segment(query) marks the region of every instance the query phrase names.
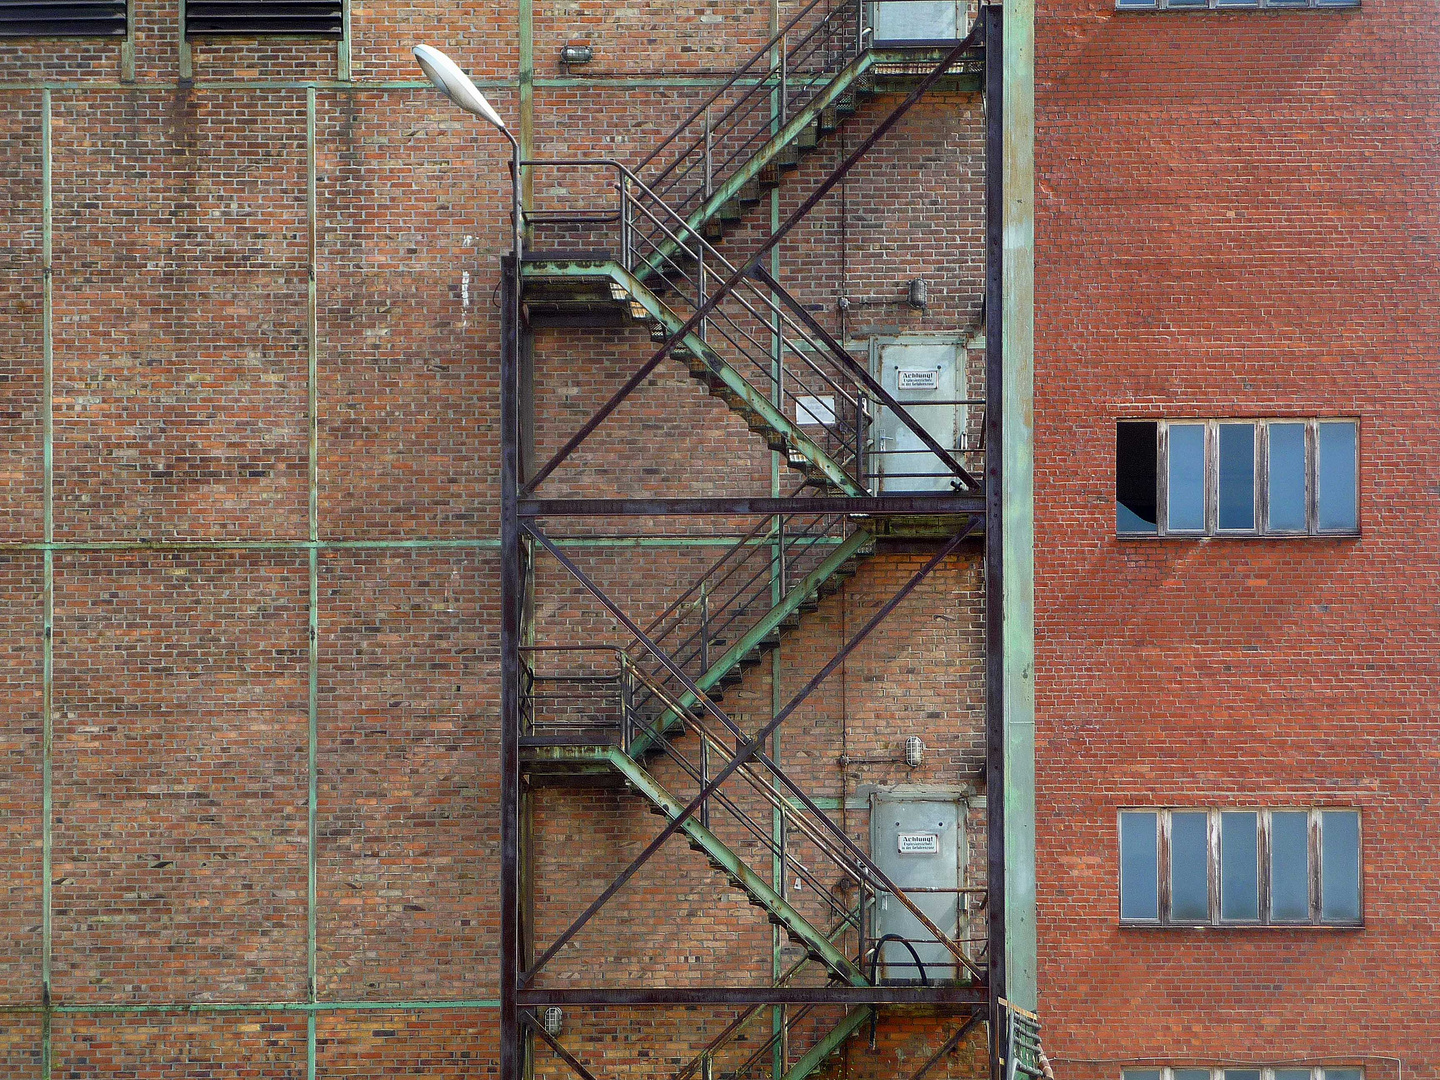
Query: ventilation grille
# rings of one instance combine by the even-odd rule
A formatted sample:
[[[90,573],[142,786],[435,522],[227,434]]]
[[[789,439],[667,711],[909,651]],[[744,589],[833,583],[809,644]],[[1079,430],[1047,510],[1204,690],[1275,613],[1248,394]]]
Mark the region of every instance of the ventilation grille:
[[[278,35],[335,38],[343,37],[342,0],[200,0],[186,0],[186,37],[233,36],[273,36]]]
[[[30,0],[23,2],[0,0],[0,37],[123,37],[126,32],[126,0],[68,0]]]

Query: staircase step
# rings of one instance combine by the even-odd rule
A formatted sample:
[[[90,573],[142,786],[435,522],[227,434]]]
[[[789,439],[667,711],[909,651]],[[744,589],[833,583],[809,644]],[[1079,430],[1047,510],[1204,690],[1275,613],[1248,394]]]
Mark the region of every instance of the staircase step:
[[[762,185],[758,179],[752,178],[743,185],[738,193],[739,200],[742,204],[751,205],[759,203],[762,197]]]
[[[733,222],[741,220],[744,215],[744,207],[741,200],[737,197],[727,200],[720,208],[718,216],[722,221]]]
[[[812,122],[799,133],[796,140],[796,145],[802,149],[813,149],[818,145],[819,137],[819,127],[817,122]]]

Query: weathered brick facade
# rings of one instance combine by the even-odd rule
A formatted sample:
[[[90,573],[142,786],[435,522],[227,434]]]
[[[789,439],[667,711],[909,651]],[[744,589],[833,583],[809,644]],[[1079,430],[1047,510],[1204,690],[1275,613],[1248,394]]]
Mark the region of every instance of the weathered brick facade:
[[[181,50],[177,6],[136,0],[133,42],[7,40],[1,47],[0,386],[0,654],[0,845],[5,903],[0,915],[0,1073],[7,1077],[305,1077],[478,1076],[497,1070],[497,987],[498,256],[508,246],[506,144],[426,87],[408,52],[420,40],[449,48],[507,117],[519,117],[520,14],[528,5],[354,4],[347,59],[326,42],[210,39]],[[779,251],[778,275],[830,328],[852,340],[922,331],[973,344],[980,316],[983,209],[982,115],[977,94],[951,90],[930,96]],[[776,754],[867,845],[866,785],[939,784],[965,798],[966,886],[984,885],[982,580],[976,543],[947,562],[783,729]],[[540,5],[533,12],[535,152],[637,158],[771,34],[772,5]],[[761,913],[678,838],[555,963],[554,982],[768,981],[777,935]],[[797,480],[736,417],[670,361],[553,481],[549,494],[768,494]],[[548,783],[532,793],[538,938],[555,933],[659,828],[641,799],[619,787]],[[764,722],[927,557],[882,548],[726,695],[726,707],[752,727]],[[641,328],[535,331],[536,451],[555,448],[654,348]],[[573,522],[573,556],[638,615],[656,613],[752,522],[645,522],[682,543],[592,542],[615,522]],[[735,1012],[693,1009],[568,1016],[565,1039],[607,1075],[669,1075]],[[954,1029],[954,1015],[894,1009],[880,1020],[873,1053],[862,1030],[830,1068],[855,1078],[911,1074]],[[614,626],[553,563],[540,563],[536,585],[535,640],[621,641]],[[842,128],[733,232],[724,250],[742,253],[834,166],[859,137]],[[916,275],[931,282],[929,310],[863,305],[839,321],[839,296],[898,298]],[[978,1031],[928,1075],[969,1078],[986,1068]],[[593,42],[597,62],[568,78],[555,61],[562,43]],[[821,1008],[795,1030],[791,1060],[840,1017]],[[920,769],[897,762],[907,734],[926,740]],[[734,847],[769,875],[770,853],[735,835]],[[797,910],[823,910],[812,889],[786,884]],[[979,397],[983,354],[971,347],[968,396]],[[868,102],[856,125],[882,116],[893,95]],[[727,1050],[734,1065],[758,1045],[759,1032]],[[556,1077],[565,1067],[542,1048],[535,1069]],[[791,854],[822,869],[825,860],[796,842]],[[783,964],[800,954],[779,935]]]

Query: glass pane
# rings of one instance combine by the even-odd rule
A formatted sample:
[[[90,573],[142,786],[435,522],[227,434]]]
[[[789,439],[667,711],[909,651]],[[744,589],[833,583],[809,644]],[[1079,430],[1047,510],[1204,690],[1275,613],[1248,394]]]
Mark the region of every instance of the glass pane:
[[[1162,1072],[1157,1069],[1135,1069],[1127,1068],[1122,1070],[1122,1074],[1123,1080],[1161,1080]]]
[[[1298,423],[1271,423],[1268,428],[1269,442],[1269,475],[1268,479],[1269,513],[1268,528],[1278,530],[1305,531],[1306,525],[1305,425]]]
[[[1360,918],[1359,835],[1359,814],[1353,811],[1323,811],[1321,817],[1321,911],[1323,920],[1329,922],[1358,922]]]
[[[1157,814],[1153,812],[1125,812],[1120,815],[1121,883],[1121,916],[1125,919],[1158,919],[1158,879]]]
[[[1116,497],[1117,533],[1154,533],[1157,529],[1157,494],[1158,424],[1154,422],[1119,422],[1117,426],[1116,453]]]
[[[1208,815],[1203,812],[1177,812],[1171,814],[1171,918],[1180,921],[1209,921],[1208,884]]]
[[[1223,529],[1247,530],[1255,528],[1255,426],[1251,424],[1221,424],[1218,429],[1219,443],[1219,461],[1218,528]]]
[[[1278,1069],[1274,1070],[1274,1080],[1311,1080],[1311,1070],[1303,1068],[1301,1069]]]
[[[1259,1069],[1226,1069],[1224,1072],[1224,1080],[1260,1080],[1261,1072]]]
[[[1171,425],[1168,430],[1168,455],[1167,492],[1168,504],[1167,527],[1172,530],[1202,531],[1205,525],[1204,484],[1204,442],[1205,428],[1201,425]]]
[[[1321,530],[1354,530],[1357,526],[1357,513],[1355,475],[1357,432],[1354,422],[1332,422],[1318,424],[1317,509],[1317,524]]]
[[[1309,922],[1309,877],[1308,814],[1302,811],[1292,812],[1272,812],[1271,819],[1271,920],[1279,922]]]
[[[1259,918],[1258,895],[1258,855],[1257,836],[1258,814],[1253,812],[1222,812],[1221,817],[1221,884],[1222,918],[1233,920],[1253,920]]]
[[[1363,1070],[1353,1068],[1326,1068],[1322,1070],[1322,1080],[1363,1080]]]
[[[1173,1069],[1173,1080],[1211,1080],[1211,1071],[1208,1069]]]

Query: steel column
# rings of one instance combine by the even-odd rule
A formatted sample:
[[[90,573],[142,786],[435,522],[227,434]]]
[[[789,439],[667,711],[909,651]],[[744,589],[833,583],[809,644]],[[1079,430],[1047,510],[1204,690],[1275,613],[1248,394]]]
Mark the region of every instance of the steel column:
[[[500,1080],[521,1080],[526,1057],[516,996],[521,965],[519,924],[520,844],[521,839],[519,758],[522,619],[524,600],[524,571],[517,503],[519,480],[519,371],[520,365],[519,250],[504,260],[502,283],[502,343],[500,381],[501,461],[501,577],[500,808]]]

